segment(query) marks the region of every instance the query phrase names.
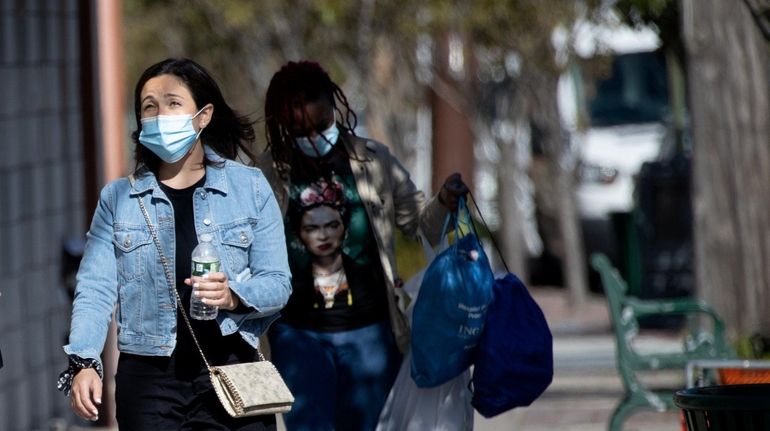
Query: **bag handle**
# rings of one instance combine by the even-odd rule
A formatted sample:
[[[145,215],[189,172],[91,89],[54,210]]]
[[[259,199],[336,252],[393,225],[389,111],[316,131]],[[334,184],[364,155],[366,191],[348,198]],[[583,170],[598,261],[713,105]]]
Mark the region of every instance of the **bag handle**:
[[[455,240],[464,235],[462,225],[464,223],[470,226],[470,231],[475,234],[477,233],[473,224],[471,215],[464,198],[460,197],[458,200],[458,206],[456,212],[448,212],[445,218],[441,232],[440,244],[444,244],[447,240],[448,230],[451,220],[451,229],[455,234]]]
[[[455,229],[456,235],[460,236],[463,232],[463,224],[467,225],[470,229],[470,233],[474,233],[478,238],[478,233],[473,222],[473,219],[467,204],[466,198],[460,197],[458,200],[458,209],[457,216],[455,219]]]
[[[490,239],[506,271],[506,272],[510,272],[509,268],[494,238],[494,235],[490,235]],[[469,195],[479,217],[488,232],[491,232],[478,206],[475,198],[469,190]],[[473,223],[469,213],[470,224],[473,228]],[[463,198],[459,202],[464,205]]]
[[[212,368],[205,356],[188,317],[182,305],[182,301],[173,281],[173,277],[170,270],[168,262],[163,251],[155,230],[152,226],[149,215],[144,204],[141,196],[137,195],[138,202],[144,218],[158,252],[162,264],[169,289],[173,292],[176,304],[190,333],[198,351],[208,371],[212,373]],[[135,176],[132,174],[127,177],[133,190],[135,182]],[[257,351],[260,361],[264,361],[265,359],[258,347]]]

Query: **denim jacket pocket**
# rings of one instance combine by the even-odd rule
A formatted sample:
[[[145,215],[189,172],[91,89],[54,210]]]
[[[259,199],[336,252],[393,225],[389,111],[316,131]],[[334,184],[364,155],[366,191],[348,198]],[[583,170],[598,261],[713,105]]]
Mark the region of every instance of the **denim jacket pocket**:
[[[240,224],[222,227],[222,242],[229,269],[236,275],[248,267],[250,249],[254,238],[252,227],[250,223],[244,223]]]
[[[147,269],[146,263],[150,249],[148,246],[152,244],[152,239],[149,233],[145,229],[139,228],[119,227],[116,225],[114,233],[113,242],[116,252],[116,257],[119,279],[126,281],[132,280],[142,276]]]

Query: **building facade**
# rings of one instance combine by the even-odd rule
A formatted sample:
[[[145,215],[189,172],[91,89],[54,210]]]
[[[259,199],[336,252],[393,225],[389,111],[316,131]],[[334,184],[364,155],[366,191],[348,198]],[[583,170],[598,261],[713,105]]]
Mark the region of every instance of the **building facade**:
[[[0,348],[4,361],[0,374],[0,430],[17,431],[54,429],[53,422],[75,423],[67,398],[56,390],[57,376],[68,364],[62,349],[67,337],[71,301],[64,280],[63,256],[67,240],[84,238],[96,196],[97,166],[95,100],[93,94],[94,60],[93,2],[86,0],[0,0],[0,131],[0,187],[3,193],[0,208],[0,259],[3,264],[0,289]]]

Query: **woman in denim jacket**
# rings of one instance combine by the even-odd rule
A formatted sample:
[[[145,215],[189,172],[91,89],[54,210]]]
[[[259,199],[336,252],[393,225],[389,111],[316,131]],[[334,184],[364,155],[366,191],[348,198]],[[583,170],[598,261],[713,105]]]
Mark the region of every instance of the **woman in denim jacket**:
[[[233,161],[241,152],[249,154],[246,144],[254,140],[253,128],[247,118],[237,116],[224,100],[216,83],[201,66],[188,59],[167,59],[148,68],[137,82],[134,95],[137,130],[133,133],[136,167],[134,184],[125,178],[110,182],[103,190],[88,234],[87,244],[78,275],[68,344],[63,348],[70,358],[70,368],[61,375],[60,388],[71,392],[72,408],[78,416],[95,421],[102,392],[100,357],[115,304],[120,354],[116,376],[116,414],[120,430],[203,429],[210,430],[275,429],[275,415],[238,419],[231,419],[217,400],[203,362],[176,305],[176,297],[168,285],[160,258],[138,202],[142,199],[176,282],[176,288],[188,313],[192,294],[220,310],[215,320],[191,320],[197,337],[211,365],[253,361],[259,337],[276,318],[290,296],[291,288],[282,217],[269,184],[259,170]],[[202,277],[191,277],[191,253],[202,233],[210,234],[221,259],[221,270]]]
[[[414,238],[420,225],[429,239],[437,242],[447,209],[456,209],[458,197],[468,192],[457,173],[449,177],[437,197],[427,199],[414,185],[405,169],[383,144],[354,135],[356,119],[340,89],[316,62],[288,62],[273,76],[267,92],[265,106],[268,149],[257,162],[270,181],[284,215],[292,275],[293,293],[280,319],[269,332],[273,360],[295,396],[293,409],[283,416],[288,430],[373,430],[401,362],[399,351],[409,345],[409,331],[396,300],[395,228]],[[293,214],[338,200],[345,201],[345,232],[341,247],[337,247],[335,222],[313,222],[307,225],[291,221]],[[320,286],[327,286],[330,279],[340,285],[329,288],[336,293],[333,299],[324,296]],[[338,263],[324,271],[317,271],[319,254],[325,261]],[[333,197],[341,190],[344,200]],[[312,238],[314,243],[309,247],[306,238]]]

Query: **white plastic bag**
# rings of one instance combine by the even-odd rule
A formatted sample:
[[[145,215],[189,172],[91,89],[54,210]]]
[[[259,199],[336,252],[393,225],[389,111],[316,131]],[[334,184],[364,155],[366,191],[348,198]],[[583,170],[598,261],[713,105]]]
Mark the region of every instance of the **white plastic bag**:
[[[469,369],[448,382],[433,388],[418,388],[411,376],[411,355],[408,351],[404,357],[398,374],[381,413],[376,431],[428,431],[432,430],[449,431],[471,431],[473,427],[473,409],[471,405],[472,394],[468,388],[471,375]],[[411,325],[413,305],[418,295],[423,273],[436,254],[420,231],[419,235],[427,261],[426,267],[413,276],[401,287],[411,300],[405,311],[407,319]],[[442,244],[438,247],[443,250],[448,244]]]
[[[404,357],[401,368],[398,374],[381,413],[380,418],[376,431],[426,431],[431,430],[454,431],[464,431],[473,429],[473,410],[470,403],[472,395],[467,387],[471,377],[468,370],[457,377],[441,385],[431,388],[418,388],[411,377],[411,356],[408,352]]]

